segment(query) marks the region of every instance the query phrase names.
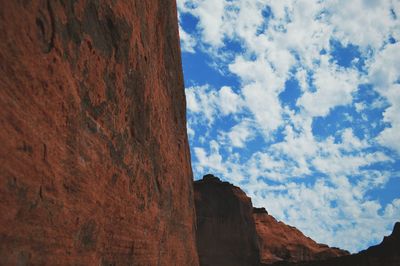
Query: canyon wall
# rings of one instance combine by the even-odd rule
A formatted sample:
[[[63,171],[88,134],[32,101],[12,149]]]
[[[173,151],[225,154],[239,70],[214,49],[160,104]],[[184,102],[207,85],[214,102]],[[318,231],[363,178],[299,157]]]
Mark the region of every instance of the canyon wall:
[[[186,129],[184,85],[182,75],[176,7],[175,0],[103,0],[99,1],[81,0],[0,0],[0,256],[0,265],[198,265],[195,241],[195,219],[190,158]]]

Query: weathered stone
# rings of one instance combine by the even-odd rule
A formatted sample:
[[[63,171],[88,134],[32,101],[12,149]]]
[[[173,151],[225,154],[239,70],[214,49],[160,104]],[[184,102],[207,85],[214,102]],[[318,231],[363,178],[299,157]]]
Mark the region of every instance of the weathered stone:
[[[119,1],[61,0],[10,1],[0,0],[0,241],[0,265],[198,265],[195,243],[195,221],[189,148],[186,132],[185,101],[180,55],[176,5],[174,0],[123,0]]]
[[[296,228],[279,221],[279,222],[272,216],[268,214],[265,208],[254,208],[253,215],[255,221],[257,233],[259,241],[260,255],[262,263],[269,264],[280,261],[294,262],[319,260],[347,255],[349,254],[349,252],[336,248],[331,248],[326,245],[318,243],[306,236]]]

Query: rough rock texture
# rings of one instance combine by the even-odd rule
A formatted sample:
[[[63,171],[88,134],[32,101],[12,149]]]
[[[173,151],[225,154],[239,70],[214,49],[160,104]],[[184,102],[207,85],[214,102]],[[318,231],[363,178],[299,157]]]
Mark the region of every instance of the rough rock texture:
[[[241,189],[219,179],[211,175],[205,175],[202,180],[194,182],[195,197],[197,220],[197,244],[200,262],[200,265],[206,266],[210,265],[217,266],[240,266],[259,265],[259,254],[254,222],[252,215],[252,205],[251,200]]]
[[[0,231],[0,265],[198,265],[195,243],[195,220],[190,159],[186,132],[185,101],[181,65],[175,0],[96,0],[0,0]]]
[[[265,208],[254,208],[253,215],[255,221],[257,233],[259,238],[259,242],[261,262],[265,264],[270,264],[279,261],[288,261],[293,262],[317,260],[347,255],[349,254],[349,252],[336,248],[331,248],[326,245],[317,243],[309,237],[307,237],[300,231],[296,228],[277,221],[274,217],[268,214]]]
[[[339,266],[337,265],[344,266],[396,266],[400,265],[400,222],[397,222],[394,227],[392,234],[389,236],[384,238],[381,244],[369,248],[356,254],[335,258],[319,261],[296,263],[280,262],[272,265],[277,266]]]

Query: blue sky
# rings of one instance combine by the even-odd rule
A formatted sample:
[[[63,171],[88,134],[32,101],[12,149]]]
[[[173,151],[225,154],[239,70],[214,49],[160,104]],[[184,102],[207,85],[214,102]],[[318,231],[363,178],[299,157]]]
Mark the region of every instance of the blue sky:
[[[400,220],[400,22],[400,2],[395,0],[370,0],[336,1],[306,0],[291,1],[255,0],[178,0],[181,44],[187,101],[188,129],[195,180],[207,173],[212,173],[243,188],[252,199],[255,206],[263,206],[278,219],[295,226],[317,241],[355,252],[380,242],[383,236],[389,234],[395,221]]]

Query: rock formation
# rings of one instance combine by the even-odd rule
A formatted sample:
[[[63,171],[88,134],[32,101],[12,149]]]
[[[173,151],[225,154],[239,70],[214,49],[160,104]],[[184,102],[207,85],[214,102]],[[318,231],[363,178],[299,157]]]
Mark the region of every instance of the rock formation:
[[[186,132],[185,101],[180,54],[175,0],[103,0],[99,1],[81,0],[0,0],[0,244],[0,265],[198,265],[195,241],[195,220],[189,148]]]
[[[378,245],[369,248],[356,254],[324,260],[318,261],[296,263],[282,262],[277,263],[272,265],[277,266],[346,266],[396,266],[400,265],[400,222],[397,222],[394,227],[392,234],[388,237],[384,237],[383,241]]]
[[[265,265],[280,261],[291,262],[318,260],[333,257],[348,255],[348,252],[335,248],[330,248],[326,245],[320,244],[307,237],[295,228],[278,221],[267,213],[266,208],[253,208],[250,198],[239,188],[227,182],[223,182],[218,178],[210,174],[204,176],[202,180],[194,182],[195,197],[197,220],[197,243],[200,265],[257,265],[261,263]]]
[[[296,228],[277,221],[274,217],[268,214],[265,208],[254,208],[253,215],[255,222],[259,242],[261,262],[265,264],[270,264],[279,261],[284,261],[293,262],[319,260],[334,257],[344,256],[349,254],[348,252],[337,248],[331,248],[326,245],[317,243],[309,237],[307,237],[300,231]]]
[[[251,199],[239,188],[227,182],[223,182],[216,177],[209,175],[205,175],[202,180],[194,182],[196,212],[197,216],[197,244],[200,263],[203,266],[242,266],[259,265],[259,253],[254,222],[252,215],[252,206]]]
[[[357,254],[350,255],[347,251],[317,243],[297,229],[278,221],[267,212],[265,208],[252,208],[251,200],[240,188],[209,174],[194,183],[195,199],[197,218],[197,243],[200,265],[261,265],[288,266],[393,266],[400,265],[400,222],[396,223],[392,234],[384,239],[381,244],[370,248]]]

